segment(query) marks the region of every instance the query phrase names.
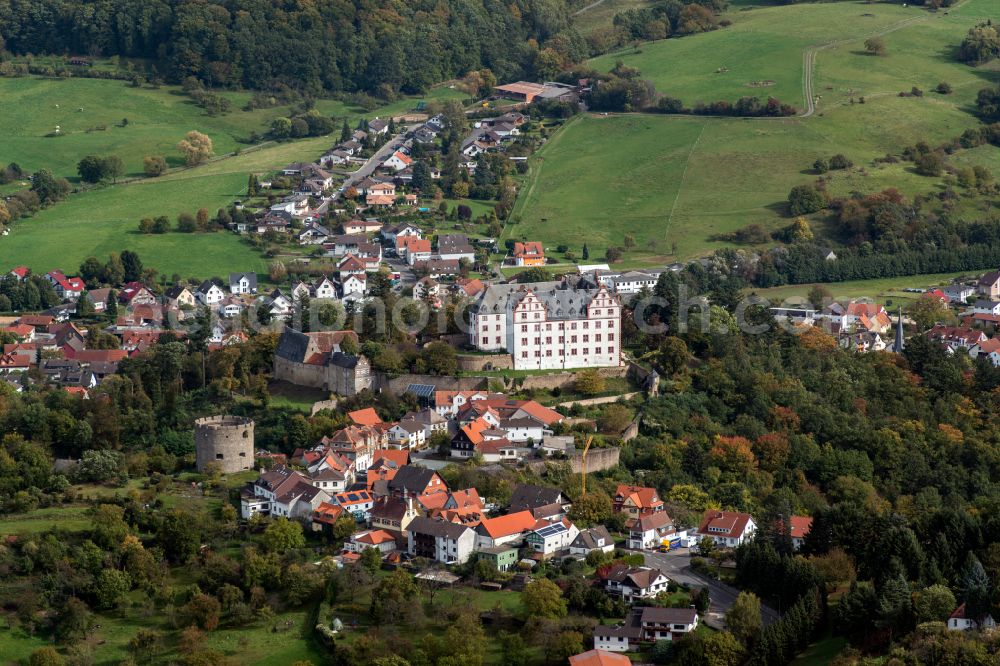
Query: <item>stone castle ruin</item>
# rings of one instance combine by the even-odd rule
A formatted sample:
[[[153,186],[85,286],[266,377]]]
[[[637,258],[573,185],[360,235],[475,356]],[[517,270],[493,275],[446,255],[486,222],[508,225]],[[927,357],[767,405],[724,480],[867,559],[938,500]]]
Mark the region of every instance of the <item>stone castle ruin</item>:
[[[249,470],[254,467],[254,423],[252,419],[236,416],[221,415],[196,419],[195,426],[196,465],[199,472],[204,472],[211,464],[225,474]]]

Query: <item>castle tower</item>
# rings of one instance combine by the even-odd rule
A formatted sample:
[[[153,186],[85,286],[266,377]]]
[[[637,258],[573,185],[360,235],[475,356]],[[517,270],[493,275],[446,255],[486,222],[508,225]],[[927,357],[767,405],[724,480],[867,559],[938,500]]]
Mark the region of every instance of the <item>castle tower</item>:
[[[198,471],[204,472],[210,464],[217,466],[222,473],[228,474],[253,469],[254,463],[254,421],[248,418],[236,416],[221,415],[202,418],[195,421],[195,434],[196,464]]]

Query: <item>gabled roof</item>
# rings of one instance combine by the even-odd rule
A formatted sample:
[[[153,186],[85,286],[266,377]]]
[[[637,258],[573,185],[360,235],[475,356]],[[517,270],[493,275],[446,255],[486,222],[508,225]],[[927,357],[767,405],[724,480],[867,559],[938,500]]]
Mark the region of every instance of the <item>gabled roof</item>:
[[[544,251],[541,243],[536,241],[529,241],[527,242],[515,242],[513,253],[515,257],[540,257],[544,256]]]
[[[364,409],[356,410],[348,413],[348,418],[357,425],[374,425],[382,422],[374,408],[369,407]]]
[[[388,532],[384,530],[378,529],[376,530],[371,530],[363,533],[358,536],[352,538],[355,542],[372,545],[378,545],[390,542],[395,542],[395,538]]]
[[[535,517],[528,511],[520,511],[502,516],[483,520],[477,528],[477,532],[495,539],[525,532],[531,530],[536,523]]]
[[[413,465],[405,465],[399,469],[396,475],[389,483],[389,491],[404,491],[414,493],[420,493],[424,492],[436,474],[433,470]]]
[[[392,466],[398,469],[408,465],[410,459],[409,450],[385,449],[380,449],[375,451],[372,466],[368,469],[372,469],[384,465]]]
[[[666,511],[658,511],[658,512],[640,517],[635,525],[639,531],[644,532],[655,530],[669,529],[672,525],[672,520]]]
[[[526,484],[519,484],[513,491],[509,506],[511,511],[519,511],[535,507],[562,502],[563,497],[560,489]]]
[[[630,500],[637,508],[644,509],[652,508],[663,504],[656,490],[650,487],[635,486],[626,484],[620,484],[616,490],[615,496],[616,500],[620,497],[623,503]]]
[[[441,520],[437,520],[421,516],[416,518],[408,524],[406,531],[418,534],[423,534],[456,540],[462,537],[470,528],[464,525],[452,522]]]
[[[606,527],[602,525],[598,525],[593,527],[580,531],[577,536],[571,544],[571,548],[580,548],[595,549],[599,547],[598,541],[603,539],[603,546],[615,544]]]
[[[631,666],[632,662],[627,656],[602,650],[595,649],[569,657],[569,666]]]
[[[736,538],[742,536],[748,524],[752,519],[750,515],[746,513],[727,511],[707,510],[704,515],[702,522],[698,530],[698,534]]]

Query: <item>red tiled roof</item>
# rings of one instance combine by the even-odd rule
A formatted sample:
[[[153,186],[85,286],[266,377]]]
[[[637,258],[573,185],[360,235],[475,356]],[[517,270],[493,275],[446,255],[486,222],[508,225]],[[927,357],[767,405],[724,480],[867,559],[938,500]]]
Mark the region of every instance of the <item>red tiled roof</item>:
[[[358,425],[364,425],[369,426],[381,423],[381,420],[374,408],[367,408],[363,409],[357,410],[348,413],[349,419]]]
[[[481,526],[488,536],[495,539],[527,531],[533,527],[536,521],[534,517],[529,510],[522,511],[482,521]]]
[[[709,510],[705,512],[698,534],[735,538],[741,536],[751,519],[750,515],[746,513],[726,511]],[[724,531],[715,531],[720,529]]]
[[[602,650],[595,649],[569,657],[569,666],[631,666],[632,662],[627,656]]]
[[[530,241],[526,242],[515,242],[513,253],[515,257],[525,257],[529,256],[534,257],[539,257],[544,256],[544,252],[542,244],[536,241]]]

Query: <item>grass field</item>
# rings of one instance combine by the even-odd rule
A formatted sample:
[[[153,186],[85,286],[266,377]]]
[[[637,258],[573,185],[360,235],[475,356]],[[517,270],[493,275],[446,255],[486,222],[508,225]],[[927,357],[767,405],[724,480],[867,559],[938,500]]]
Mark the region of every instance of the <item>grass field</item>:
[[[60,507],[43,508],[20,514],[12,514],[3,516],[0,520],[0,536],[34,534],[46,531],[57,525],[61,529],[68,531],[81,531],[90,527],[90,519],[86,514],[86,507]]]
[[[160,178],[139,180],[81,192],[11,227],[10,235],[0,239],[0,254],[9,264],[25,264],[38,273],[58,268],[73,272],[87,256],[103,257],[127,248],[138,252],[146,265],[168,275],[203,278],[235,271],[265,271],[266,263],[260,253],[230,233],[142,235],[136,231],[141,217],[166,215],[173,220],[179,213],[204,207],[213,212],[244,195],[249,172],[270,172],[290,162],[315,159],[336,140],[330,136],[247,149],[237,156],[221,157],[201,167],[172,171]],[[17,78],[0,80],[0,99],[15,122],[0,123],[0,165],[15,161],[28,171],[46,166],[61,176],[74,177],[77,161],[87,153],[122,155],[130,175],[141,171],[143,155],[162,153],[171,156],[172,167],[181,165],[175,146],[187,130],[196,129],[212,136],[218,156],[240,147],[239,141],[254,131],[262,132],[272,118],[289,113],[287,106],[245,113],[237,110],[221,117],[210,117],[174,88],[136,89],[117,80]],[[364,116],[397,114],[412,111],[418,101],[462,99],[462,92],[442,86],[422,97],[401,99]],[[334,100],[319,100],[315,106],[324,114],[348,119],[353,126],[362,115],[362,110]],[[246,102],[249,93],[227,93],[236,110]],[[66,136],[45,139],[44,135],[59,124]],[[108,126],[105,131],[85,132],[100,123]],[[130,118],[127,127],[116,126],[123,116]]]
[[[45,167],[62,177],[76,178],[76,163],[87,154],[116,154],[124,159],[127,175],[141,175],[143,156],[154,154],[166,155],[171,166],[180,166],[184,161],[175,146],[189,130],[198,130],[211,136],[217,155],[230,152],[246,141],[252,132],[264,133],[271,119],[287,113],[287,108],[281,107],[246,112],[239,109],[251,96],[247,93],[224,93],[232,100],[234,111],[212,118],[176,87],[166,86],[159,89],[135,88],[122,81],[77,78],[57,79],[24,77],[20,78],[0,78],[0,97],[3,101],[5,120],[0,126],[0,163],[18,162],[28,172]],[[59,125],[62,137],[45,137]],[[346,113],[346,107],[339,103],[339,115]],[[123,118],[129,119],[126,127],[119,126]]]
[[[625,264],[633,266],[695,257],[727,245],[711,238],[756,222],[773,231],[790,223],[785,203],[789,189],[816,178],[810,168],[814,159],[844,152],[856,167],[832,175],[828,188],[833,195],[875,191],[891,185],[910,195],[942,188],[942,179],[919,177],[908,163],[877,166],[871,160],[923,139],[933,144],[954,137],[979,122],[970,112],[977,90],[1000,79],[998,71],[971,68],[950,58],[968,28],[987,16],[990,0],[970,0],[946,14],[890,5],[847,2],[774,7],[731,13],[735,24],[720,31],[642,45],[640,54],[623,59],[657,82],[661,91],[691,101],[745,95],[727,82],[779,77],[753,65],[754,55],[739,50],[750,45],[769,56],[759,65],[785,68],[788,93],[801,90],[802,51],[806,45],[833,41],[854,34],[856,38],[818,52],[814,88],[820,99],[816,115],[807,118],[738,119],[628,115],[589,115],[567,124],[536,154],[516,207],[521,223],[507,226],[505,238],[541,240],[552,251],[557,244],[568,243],[575,252],[587,240],[593,262],[610,245],[622,246],[626,233],[635,236],[636,248],[625,253]],[[885,35],[888,56],[878,58],[862,54],[865,34],[913,19]],[[954,156],[955,164],[976,162],[1000,174],[1000,151],[987,147]],[[929,91],[942,79],[952,83],[955,93],[945,97]],[[914,85],[928,92],[922,97],[897,97]],[[961,212],[981,213],[985,203],[970,200]],[[614,55],[592,61],[595,66],[611,67]],[[729,62],[748,63],[749,71],[735,71]],[[813,223],[832,236],[820,215]],[[730,66],[728,74],[714,74],[715,66]],[[802,104],[800,91],[797,96],[778,96]],[[865,95],[866,104],[849,102]],[[859,13],[874,13],[860,21]]]
[[[191,212],[206,206],[212,213],[244,194],[249,172],[264,172],[296,160],[313,158],[330,144],[330,139],[321,137],[271,146],[214,162],[194,169],[175,172],[157,179],[145,179],[79,194],[14,225],[8,237],[0,239],[4,256],[42,272],[59,267],[71,272],[88,256],[106,257],[109,253],[129,249],[138,252],[145,264],[167,275],[177,273],[184,277],[208,277],[234,271],[265,271],[266,262],[260,253],[229,232],[198,234],[169,233],[162,235],[143,235],[136,230],[141,217],[166,215],[173,220],[181,212]]]
[[[950,284],[953,278],[962,277],[963,273],[945,273],[869,280],[848,281],[826,285],[835,299],[870,298],[887,306],[898,305],[906,305],[920,297],[920,294],[903,292],[903,288],[930,288]],[[806,298],[813,284],[791,285],[766,289],[755,289],[755,293],[766,298],[779,300],[801,298]]]
[[[756,8],[726,13],[733,25],[712,32],[642,44],[596,58],[589,63],[599,70],[610,70],[618,61],[640,70],[642,77],[651,80],[661,93],[680,98],[687,104],[736,99],[743,96],[776,97],[799,108],[803,107],[803,51],[809,46],[858,37],[890,27],[901,21],[924,15],[923,9],[883,3],[867,5],[854,2],[832,2]]]

